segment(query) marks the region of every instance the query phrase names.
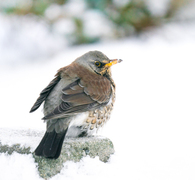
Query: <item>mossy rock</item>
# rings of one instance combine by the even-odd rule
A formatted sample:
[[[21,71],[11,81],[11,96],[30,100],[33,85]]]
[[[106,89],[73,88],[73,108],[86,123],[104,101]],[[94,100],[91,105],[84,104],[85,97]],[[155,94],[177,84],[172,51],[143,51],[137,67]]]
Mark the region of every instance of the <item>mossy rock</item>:
[[[102,161],[106,163],[109,159],[110,155],[114,153],[114,149],[113,144],[110,139],[104,137],[98,136],[91,136],[93,137],[71,138],[66,138],[63,145],[61,154],[59,158],[57,159],[48,159],[43,157],[39,157],[37,156],[33,153],[34,149],[32,149],[32,147],[25,145],[21,145],[20,143],[14,144],[10,143],[6,144],[5,142],[0,140],[0,153],[6,153],[10,155],[14,152],[16,152],[20,154],[32,154],[37,164],[38,169],[39,173],[42,178],[47,179],[59,173],[63,167],[63,164],[67,161],[79,162],[83,157],[89,156],[92,158],[96,158],[94,157],[98,156],[100,161]],[[32,139],[40,137],[40,141],[42,137],[42,133],[40,133],[32,131],[25,131],[4,129],[0,129],[2,133],[0,133],[0,134],[4,134],[4,136],[13,137],[13,134],[18,141],[22,134],[22,137],[26,136],[27,141],[31,142]]]

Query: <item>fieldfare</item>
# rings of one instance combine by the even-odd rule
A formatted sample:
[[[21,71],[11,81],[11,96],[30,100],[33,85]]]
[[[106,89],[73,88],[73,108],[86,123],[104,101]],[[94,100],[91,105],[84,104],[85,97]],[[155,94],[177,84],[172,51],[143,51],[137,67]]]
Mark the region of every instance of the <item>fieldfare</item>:
[[[111,66],[123,61],[119,59],[110,60],[106,55],[99,51],[91,51],[78,58],[69,65],[59,69],[54,78],[45,89],[43,89],[30,111],[31,112],[35,111],[44,101],[44,115],[43,120],[45,120],[47,125],[46,133],[35,151],[35,155],[44,157],[57,159],[60,154],[65,135],[71,137],[77,137],[90,136],[106,123],[105,122],[109,119],[115,100],[115,84],[111,76]]]

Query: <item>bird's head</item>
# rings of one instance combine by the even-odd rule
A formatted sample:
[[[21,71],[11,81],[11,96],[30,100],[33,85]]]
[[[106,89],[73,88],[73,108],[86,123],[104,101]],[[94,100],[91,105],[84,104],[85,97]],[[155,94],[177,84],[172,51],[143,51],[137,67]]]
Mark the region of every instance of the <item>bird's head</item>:
[[[83,66],[89,70],[93,72],[94,72],[99,75],[103,75],[110,74],[110,67],[115,64],[119,63],[123,60],[119,59],[110,59],[105,55],[102,52],[98,51],[89,51],[89,52],[76,59],[75,62]]]

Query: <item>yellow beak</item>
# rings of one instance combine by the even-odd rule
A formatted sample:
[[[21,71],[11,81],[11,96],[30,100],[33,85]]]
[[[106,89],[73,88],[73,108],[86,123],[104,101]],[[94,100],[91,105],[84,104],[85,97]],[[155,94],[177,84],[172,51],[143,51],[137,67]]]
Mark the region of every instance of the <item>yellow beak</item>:
[[[111,61],[104,66],[106,67],[110,67],[115,64],[122,62],[122,60],[120,59],[112,59],[114,60],[109,60]]]

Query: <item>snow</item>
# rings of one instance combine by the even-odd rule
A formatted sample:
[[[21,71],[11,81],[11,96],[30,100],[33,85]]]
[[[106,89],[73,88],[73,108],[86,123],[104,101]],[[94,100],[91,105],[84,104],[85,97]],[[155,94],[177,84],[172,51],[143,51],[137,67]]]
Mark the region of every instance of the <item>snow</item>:
[[[138,180],[181,180],[186,179],[191,180],[195,180],[195,145],[194,141],[195,135],[195,112],[195,70],[194,51],[195,41],[195,37],[193,33],[195,29],[195,25],[175,24],[164,25],[160,30],[154,30],[144,34],[138,39],[135,38],[103,43],[66,48],[55,56],[37,61],[33,62],[27,61],[22,64],[17,64],[13,66],[8,62],[1,61],[0,72],[1,91],[0,96],[1,121],[0,128],[6,128],[43,131],[45,130],[45,125],[41,119],[43,115],[40,109],[29,115],[29,111],[41,90],[51,81],[54,75],[59,68],[67,65],[76,58],[81,55],[90,50],[99,50],[103,52],[110,58],[118,58],[123,59],[123,63],[113,66],[112,70],[114,79],[117,86],[116,93],[116,101],[113,113],[111,119],[100,133],[113,141],[115,147],[116,153],[112,155],[108,163],[104,163],[98,160],[98,158],[93,159],[86,157],[77,163],[69,162],[65,162],[63,170],[57,175],[50,180],[75,179],[105,179],[114,178]],[[23,155],[15,153],[11,155],[0,153],[0,178],[5,180],[40,179],[37,168],[32,155]],[[0,137],[4,139],[3,143],[8,143],[12,144],[16,140],[6,139],[6,134],[2,133]],[[34,147],[38,137],[32,137],[32,142],[28,140],[30,144]],[[25,144],[25,140],[21,137],[20,143]],[[20,55],[15,54],[15,60],[19,59]],[[8,50],[12,53],[12,47],[7,46]],[[6,58],[1,51],[1,59]]]
[[[22,147],[30,147],[30,152],[33,152],[37,145],[40,141],[40,137],[43,137],[44,134],[42,130],[38,130],[34,131],[33,129],[21,128],[0,128],[0,138],[1,136],[0,142],[1,144],[11,146],[14,144],[18,144]],[[33,139],[32,137],[33,135]]]
[[[40,58],[42,59],[46,57],[50,57],[58,51],[61,51],[68,43],[55,33],[51,33],[49,29],[49,25],[45,22],[34,16],[29,15],[23,16],[11,16],[13,15],[7,16],[0,13],[0,48],[1,52],[0,57],[0,63],[3,64],[8,63],[16,65],[22,63],[26,61],[31,61],[36,60],[37,62]]]
[[[147,5],[151,12],[155,15],[161,16],[165,15],[171,1],[172,0],[157,0],[159,1],[151,0],[145,0]]]
[[[85,13],[87,9],[87,5],[86,5],[85,1],[81,0],[71,0],[73,1],[69,1],[65,4],[64,4],[63,8],[63,12],[68,16],[70,17],[70,16],[74,17],[78,17],[78,18],[82,16],[82,14],[84,14]]]
[[[45,16],[50,20],[54,20],[59,18],[62,12],[62,9],[60,5],[56,4],[52,4],[46,9],[45,14]]]
[[[187,20],[191,19],[193,20],[195,16],[195,10],[194,12],[195,6],[195,1],[193,0],[189,1],[185,6],[185,8],[180,9],[177,13],[177,14],[176,18],[179,19],[184,20],[184,22],[187,18]]]
[[[35,180],[39,180],[41,179],[38,174],[38,171],[34,162],[34,157],[33,159],[32,155],[23,155],[15,153],[14,152],[11,156],[1,153],[0,155],[0,169],[1,167],[0,179],[9,180],[19,179],[24,180],[24,179]]]
[[[112,27],[114,26],[112,22],[108,20],[104,14],[101,13],[103,12],[96,10],[88,10],[83,16],[82,21],[83,19],[84,25],[84,30],[83,28],[84,34],[85,34],[90,37],[105,37],[105,40],[107,36],[108,37],[113,36],[113,32]]]

